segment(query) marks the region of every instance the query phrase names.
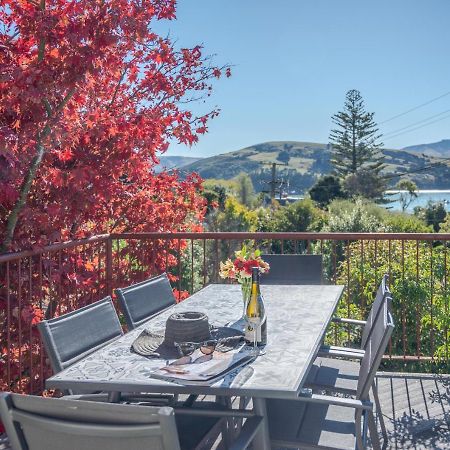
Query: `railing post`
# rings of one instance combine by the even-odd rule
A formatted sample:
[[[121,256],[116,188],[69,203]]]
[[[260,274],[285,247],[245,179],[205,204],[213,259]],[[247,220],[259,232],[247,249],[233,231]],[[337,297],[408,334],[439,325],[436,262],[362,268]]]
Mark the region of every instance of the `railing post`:
[[[106,241],[106,281],[107,295],[112,295],[112,288],[113,270],[113,266],[112,243],[112,238],[110,235]]]

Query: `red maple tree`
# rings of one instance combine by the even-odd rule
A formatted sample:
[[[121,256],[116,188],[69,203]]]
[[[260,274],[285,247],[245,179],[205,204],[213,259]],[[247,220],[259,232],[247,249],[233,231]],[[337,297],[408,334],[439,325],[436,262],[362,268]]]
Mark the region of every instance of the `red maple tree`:
[[[17,250],[33,244],[39,245],[60,239],[77,238],[99,231],[117,230],[171,230],[189,227],[188,217],[202,213],[201,200],[196,194],[200,182],[194,175],[182,183],[175,174],[154,174],[153,167],[158,162],[157,155],[166,150],[170,139],[192,145],[206,129],[207,120],[218,113],[214,111],[195,118],[188,107],[190,101],[209,94],[211,78],[220,76],[224,68],[214,67],[208,57],[204,57],[200,46],[178,49],[168,38],[160,37],[151,30],[155,20],[175,18],[175,0],[0,0],[0,21],[3,25],[0,37],[0,202],[2,210],[0,221],[3,250]]]
[[[152,26],[155,21],[175,18],[176,0],[0,0],[0,161],[0,252],[15,251],[63,240],[81,238],[101,232],[142,231],[181,231],[197,229],[204,215],[204,199],[200,196],[201,180],[195,174],[181,180],[176,172],[155,174],[154,167],[170,141],[192,144],[207,130],[207,122],[219,112],[215,110],[196,117],[190,110],[190,103],[211,94],[211,80],[230,73],[228,66],[216,67],[208,56],[203,55],[201,46],[180,48],[168,38],[155,33]],[[80,264],[79,255],[71,255],[56,266],[50,259],[44,263],[44,279],[60,287],[60,295],[72,283],[87,285],[96,281],[93,263],[86,255]],[[34,293],[29,292],[18,313],[10,317],[10,332],[32,325],[44,316],[33,301]],[[170,248],[153,250],[152,255],[158,254],[157,266],[165,271],[171,262]],[[5,293],[0,285],[0,318],[5,319]],[[33,351],[31,342],[28,347],[8,349],[9,358],[17,352]],[[10,307],[15,309],[14,285],[10,280]],[[4,348],[6,330],[2,330],[0,345]]]

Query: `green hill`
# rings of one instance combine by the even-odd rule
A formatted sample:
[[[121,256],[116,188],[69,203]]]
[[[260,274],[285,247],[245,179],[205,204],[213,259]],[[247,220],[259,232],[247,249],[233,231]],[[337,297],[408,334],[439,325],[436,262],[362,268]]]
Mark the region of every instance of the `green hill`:
[[[278,177],[284,180],[289,186],[289,191],[299,193],[309,189],[320,176],[331,172],[329,145],[324,144],[307,142],[285,141],[276,141],[259,144],[236,151],[202,159],[184,166],[182,170],[198,172],[204,179],[215,178],[231,179],[241,172],[249,173],[257,191],[265,190],[270,179],[270,164],[274,162],[288,164],[277,168]],[[383,149],[386,166],[386,175],[398,175],[407,172],[418,172],[404,177],[414,180],[420,189],[450,189],[450,167],[443,164],[424,170],[430,165],[439,161],[433,157],[417,154],[403,150],[395,150]],[[398,182],[399,176],[390,181],[391,187]]]
[[[158,173],[166,169],[168,170],[183,167],[187,165],[195,162],[202,159],[198,157],[182,156],[166,156],[164,155],[159,157],[160,164],[155,166],[155,172]]]
[[[450,139],[445,139],[438,142],[431,143],[427,144],[423,144],[406,147],[403,149],[409,152],[428,155],[428,156],[445,157],[450,157]]]

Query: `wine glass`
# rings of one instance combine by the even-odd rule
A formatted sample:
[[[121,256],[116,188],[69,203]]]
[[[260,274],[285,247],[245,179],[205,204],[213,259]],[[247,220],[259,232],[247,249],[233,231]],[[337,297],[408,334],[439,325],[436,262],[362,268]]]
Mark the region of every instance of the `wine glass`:
[[[258,347],[257,332],[258,328],[261,324],[262,321],[260,317],[256,317],[255,316],[247,318],[249,324],[253,329],[253,351],[256,355],[260,353],[260,349]]]

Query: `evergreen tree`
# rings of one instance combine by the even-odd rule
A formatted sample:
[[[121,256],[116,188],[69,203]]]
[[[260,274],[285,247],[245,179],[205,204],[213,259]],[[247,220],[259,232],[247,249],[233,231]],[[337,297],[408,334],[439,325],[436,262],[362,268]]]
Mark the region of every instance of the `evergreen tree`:
[[[328,175],[319,179],[312,187],[309,191],[310,197],[315,202],[321,207],[327,206],[330,202],[336,198],[345,198],[346,195],[342,188],[341,181],[339,178],[333,175]]]
[[[236,192],[239,202],[247,207],[251,207],[253,203],[255,197],[254,188],[252,181],[249,175],[245,173],[241,172],[235,179],[236,183]]]
[[[364,102],[359,91],[355,90],[349,90],[346,95],[346,99],[343,110],[332,116],[332,121],[338,127],[331,131],[329,138],[330,143],[332,147],[332,154],[331,161],[337,175],[343,178],[351,174],[355,174],[361,170],[371,173],[378,178],[381,170],[383,169],[382,157],[380,150],[383,144],[379,140],[381,137],[374,119],[374,113],[366,112]]]

